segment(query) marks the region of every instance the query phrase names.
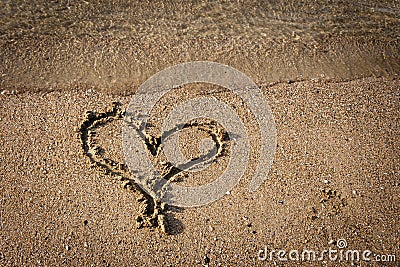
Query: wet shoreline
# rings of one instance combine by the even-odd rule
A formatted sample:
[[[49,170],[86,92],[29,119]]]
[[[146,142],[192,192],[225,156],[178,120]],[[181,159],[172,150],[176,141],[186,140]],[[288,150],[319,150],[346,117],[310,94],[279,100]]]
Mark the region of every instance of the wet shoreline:
[[[366,4],[361,1],[345,1],[338,3],[319,1],[301,4],[294,1],[270,3],[214,2],[188,2],[185,7],[175,4],[117,1],[94,4],[83,1],[60,1],[48,3],[44,1],[15,3],[3,1],[4,8],[0,15],[0,85],[2,90],[35,91],[47,91],[92,88],[105,92],[124,95],[133,93],[141,83],[160,70],[180,63],[199,60],[213,61],[232,66],[249,76],[258,84],[291,80],[302,80],[317,79],[342,81],[368,77],[382,77],[397,78],[400,73],[400,4],[393,1],[373,1]]]
[[[314,79],[342,81],[368,77],[378,77],[397,78],[400,73],[400,57],[398,39],[386,43],[372,38],[349,38],[341,39],[335,38],[315,48],[297,42],[287,43],[276,40],[261,40],[256,43],[239,40],[218,39],[210,40],[206,38],[164,43],[158,46],[142,40],[126,39],[117,41],[106,38],[97,40],[90,38],[60,42],[55,38],[44,37],[33,41],[29,38],[11,41],[1,42],[2,53],[1,82],[1,90],[9,90],[47,92],[57,90],[68,91],[72,89],[84,89],[91,88],[108,93],[124,95],[134,93],[140,84],[157,72],[173,65],[191,61],[213,61],[232,66],[248,75],[258,84],[263,84],[293,80],[297,81]]]

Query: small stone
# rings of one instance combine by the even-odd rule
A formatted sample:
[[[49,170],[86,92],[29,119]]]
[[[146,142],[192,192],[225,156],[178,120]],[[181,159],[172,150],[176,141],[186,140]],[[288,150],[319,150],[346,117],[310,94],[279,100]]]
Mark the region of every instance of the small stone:
[[[352,192],[355,196],[357,193],[357,191],[356,190],[352,190]]]
[[[329,184],[329,181],[326,179],[324,179],[324,183],[327,184]]]
[[[210,259],[206,254],[204,257],[204,264],[207,265],[210,263]]]
[[[228,191],[227,190],[226,195],[230,195],[231,193],[232,192]]]
[[[284,204],[283,200],[279,200],[278,203],[280,204]]]
[[[71,248],[67,245],[66,244],[65,248],[68,252],[70,249]]]
[[[209,231],[213,231],[214,229],[210,224],[209,227]]]
[[[88,244],[85,240],[84,245],[85,248],[88,247]]]

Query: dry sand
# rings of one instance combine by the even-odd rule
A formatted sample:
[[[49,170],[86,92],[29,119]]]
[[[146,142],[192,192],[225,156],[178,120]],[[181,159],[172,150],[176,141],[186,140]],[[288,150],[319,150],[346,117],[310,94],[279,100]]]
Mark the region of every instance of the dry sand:
[[[181,209],[171,208],[167,216],[170,226],[170,236],[154,229],[137,229],[135,218],[139,213],[138,193],[123,189],[120,181],[97,168],[91,168],[75,129],[84,119],[86,110],[104,112],[114,100],[126,107],[130,97],[111,96],[91,90],[80,91],[2,95],[0,120],[1,128],[1,250],[0,259],[3,266],[33,265],[37,266],[130,265],[140,266],[199,265],[208,263],[213,266],[273,265],[270,261],[262,262],[257,259],[257,252],[267,246],[271,249],[313,249],[319,251],[336,245],[331,242],[343,238],[347,240],[349,249],[368,249],[381,254],[395,254],[399,248],[399,149],[398,145],[399,127],[399,81],[382,78],[370,78],[345,82],[310,81],[291,83],[279,83],[261,87],[271,106],[278,130],[278,147],[273,167],[265,184],[252,195],[247,192],[248,178],[243,179],[228,196],[207,206]],[[121,146],[121,125],[117,120],[99,129],[97,138],[109,157],[123,162]],[[297,264],[289,261],[288,266]]]

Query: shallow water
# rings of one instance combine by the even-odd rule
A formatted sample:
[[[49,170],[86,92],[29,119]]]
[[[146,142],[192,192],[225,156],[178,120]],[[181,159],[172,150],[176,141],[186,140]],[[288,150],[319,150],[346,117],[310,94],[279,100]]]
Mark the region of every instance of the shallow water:
[[[78,38],[85,36],[97,37],[110,36],[117,37],[154,38],[158,35],[166,37],[194,38],[202,36],[210,37],[219,35],[234,38],[265,39],[261,37],[276,39],[293,39],[308,43],[319,42],[324,35],[341,34],[351,34],[351,36],[380,35],[397,38],[400,31],[399,21],[400,15],[400,5],[398,1],[313,1],[307,4],[300,1],[279,1],[261,2],[250,4],[239,1],[235,2],[219,2],[215,1],[203,2],[193,1],[181,6],[177,4],[149,3],[126,3],[128,1],[106,1],[100,4],[81,1],[2,1],[1,22],[0,31],[2,38],[16,38],[20,36],[32,36],[49,35],[63,37]]]
[[[183,62],[197,60],[209,60],[228,64],[246,73],[258,83],[266,83],[275,81],[317,78],[351,79],[368,76],[393,76],[399,74],[400,5],[398,1],[357,1],[276,1],[249,3],[242,1],[229,2],[221,1],[190,1],[184,5],[152,2],[100,1],[92,2],[82,1],[0,1],[3,7],[0,11],[1,83],[2,88],[16,88],[20,90],[44,90],[65,89],[85,85],[121,93],[129,93],[153,74],[166,67]]]

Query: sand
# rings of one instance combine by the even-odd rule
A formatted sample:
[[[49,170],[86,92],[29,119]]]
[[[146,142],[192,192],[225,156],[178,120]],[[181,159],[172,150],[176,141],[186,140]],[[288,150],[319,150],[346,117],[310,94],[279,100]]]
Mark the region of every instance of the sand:
[[[0,20],[0,266],[352,266],[398,266],[400,258],[400,163],[399,131],[400,91],[400,26],[398,1],[275,1],[269,2],[227,1],[188,1],[185,5],[148,1],[41,1],[1,1]],[[122,147],[122,131],[124,112],[139,86],[157,72],[177,63],[204,60],[226,64],[243,72],[255,82],[270,105],[277,129],[277,145],[273,165],[263,184],[253,194],[247,191],[258,161],[262,140],[254,116],[237,95],[200,84],[179,88],[165,95],[151,111],[151,126],[144,133],[148,138],[146,147],[157,155],[151,159],[159,171],[169,174],[177,183],[194,186],[209,182],[225,171],[233,142],[215,134],[215,140],[225,146],[205,170],[197,174],[173,173],[156,143],[161,124],[173,107],[185,100],[205,95],[221,100],[234,107],[247,130],[251,147],[249,163],[240,182],[220,199],[205,206],[181,208],[156,202],[136,185],[135,170],[127,170]],[[210,122],[200,120],[201,127],[189,127],[181,132],[179,148],[188,159],[203,154],[197,144],[214,132],[223,132],[219,123],[212,129],[202,126]],[[362,253],[371,250],[370,261],[345,259],[348,250]],[[300,252],[300,260],[280,259],[279,250]],[[341,261],[320,255],[325,250],[335,250],[343,256]],[[310,250],[317,252],[316,260],[301,260],[301,253]]]
[[[6,95],[1,95],[1,206],[1,261],[3,266],[27,265],[42,266],[70,265],[77,266],[101,265],[168,266],[186,265],[233,266],[261,266],[272,265],[273,261],[258,261],[258,252],[266,246],[270,249],[313,249],[317,251],[336,247],[335,240],[346,239],[349,249],[368,250],[387,255],[398,253],[399,239],[399,152],[398,141],[399,81],[385,78],[368,78],[344,82],[310,81],[264,85],[261,88],[273,111],[278,131],[276,157],[266,183],[252,195],[247,192],[249,177],[245,177],[228,195],[210,205],[194,208],[169,208],[166,214],[169,225],[169,235],[156,228],[137,229],[136,218],[140,213],[139,192],[124,189],[117,177],[92,166],[83,152],[82,144],[76,129],[85,119],[86,110],[104,112],[117,100],[125,109],[131,98],[101,93],[94,90]],[[97,140],[105,150],[107,157],[123,162],[121,147],[121,122],[117,120],[98,129]],[[305,263],[291,261],[288,266]],[[329,265],[333,266],[339,263],[327,260]]]

